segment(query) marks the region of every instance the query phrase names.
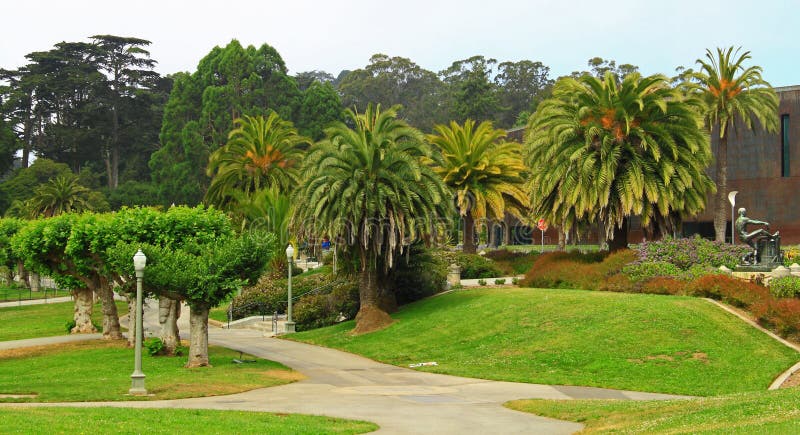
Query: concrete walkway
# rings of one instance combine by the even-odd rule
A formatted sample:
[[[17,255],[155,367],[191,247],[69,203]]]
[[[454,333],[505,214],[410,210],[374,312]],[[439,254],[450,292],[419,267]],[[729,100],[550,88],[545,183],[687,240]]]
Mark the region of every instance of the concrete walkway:
[[[12,307],[28,305],[34,305],[56,303],[70,302],[74,299],[70,296],[65,297],[60,297],[44,299],[34,299],[5,302],[0,302],[0,308]]]
[[[556,386],[491,381],[427,373],[380,363],[355,355],[331,349],[280,339],[263,337],[261,332],[251,330],[210,328],[209,333],[210,342],[282,363],[302,373],[307,379],[291,384],[224,396],[164,401],[154,401],[41,404],[0,404],[0,406],[65,406],[88,407],[101,406],[143,408],[182,408],[259,411],[323,415],[370,421],[380,425],[379,433],[394,434],[452,434],[475,433],[511,434],[567,434],[580,430],[583,425],[540,417],[504,408],[501,404],[509,400],[528,398],[559,399],[585,399],[657,400],[679,398],[675,396],[584,387]],[[188,335],[188,310],[184,310],[179,323],[184,333]],[[154,328],[153,309],[149,308],[145,317],[147,327]],[[67,337],[40,339],[43,344]],[[145,360],[144,373],[148,370]]]

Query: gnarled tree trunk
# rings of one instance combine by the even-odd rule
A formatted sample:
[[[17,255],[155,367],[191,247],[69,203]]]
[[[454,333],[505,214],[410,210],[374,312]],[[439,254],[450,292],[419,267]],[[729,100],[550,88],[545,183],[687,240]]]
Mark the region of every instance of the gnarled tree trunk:
[[[164,345],[165,351],[170,355],[174,355],[176,349],[180,342],[179,331],[177,321],[180,316],[181,308],[180,301],[161,296],[159,300],[159,322],[161,326],[161,332],[160,337]]]
[[[13,285],[14,281],[14,273],[13,268],[4,268],[4,279],[5,285],[9,286]]]
[[[30,288],[32,292],[38,292],[40,291],[41,283],[40,275],[38,273],[32,272],[29,274],[29,278]]]
[[[208,347],[208,321],[209,307],[205,306],[199,306],[195,305],[190,308],[190,340],[189,359],[186,365],[187,368],[209,366]]]
[[[112,339],[114,340],[123,338],[120,325],[118,311],[114,299],[114,292],[108,280],[100,279],[97,291],[102,302],[103,324],[103,339]]]
[[[94,333],[97,331],[93,324],[91,319],[93,304],[93,290],[86,288],[78,289],[73,291],[75,300],[74,307],[74,317],[75,325],[70,332],[73,334]]]
[[[25,288],[30,288],[29,279],[29,275],[22,262],[17,262],[17,272],[19,283]]]

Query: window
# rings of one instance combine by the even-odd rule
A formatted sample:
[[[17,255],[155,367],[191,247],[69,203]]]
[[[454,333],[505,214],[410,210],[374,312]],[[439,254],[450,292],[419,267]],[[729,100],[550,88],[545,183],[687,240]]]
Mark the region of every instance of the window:
[[[781,116],[781,145],[782,149],[781,160],[781,177],[790,177],[790,159],[789,152],[790,148],[789,135],[789,115],[787,114]]]

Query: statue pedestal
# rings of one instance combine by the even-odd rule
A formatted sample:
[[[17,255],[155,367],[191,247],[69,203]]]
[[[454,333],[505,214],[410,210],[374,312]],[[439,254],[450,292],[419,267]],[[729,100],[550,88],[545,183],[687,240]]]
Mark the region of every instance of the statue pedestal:
[[[783,265],[782,253],[780,249],[780,236],[769,238],[765,237],[758,240],[756,244],[757,250],[757,255],[756,260],[758,265]]]

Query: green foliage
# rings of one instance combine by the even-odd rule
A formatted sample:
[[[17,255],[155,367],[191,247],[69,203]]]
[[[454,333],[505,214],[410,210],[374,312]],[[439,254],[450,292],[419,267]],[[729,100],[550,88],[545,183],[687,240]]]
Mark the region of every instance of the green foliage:
[[[738,263],[740,258],[748,252],[748,247],[743,245],[732,245],[721,242],[710,241],[699,237],[674,239],[668,236],[661,240],[653,242],[646,241],[640,244],[637,249],[638,258],[636,262],[625,268],[625,272],[635,281],[639,281],[656,276],[673,276],[682,279],[690,279],[705,274],[718,272],[718,268],[723,265],[732,270]]]
[[[493,121],[501,106],[497,85],[492,80],[494,65],[498,62],[494,59],[487,59],[482,56],[473,56],[469,58],[456,61],[449,67],[439,73],[447,87],[448,96],[452,99],[451,114],[451,119],[461,122],[471,119],[479,121]]]
[[[800,293],[800,278],[793,276],[785,276],[787,277],[774,278],[769,281],[769,290],[772,295],[777,298],[796,298]]]
[[[17,263],[21,258],[13,251],[11,244],[12,237],[24,227],[25,221],[13,218],[0,218],[0,265],[11,270],[16,267]]]
[[[486,253],[485,257],[493,260],[498,267],[502,270],[503,274],[510,275],[515,275],[524,274],[528,271],[539,254],[532,252],[524,252],[514,251],[507,249],[490,250]]]
[[[702,105],[699,100],[687,97],[670,85],[666,77],[659,75],[643,77],[637,73],[628,74],[620,83],[610,72],[600,79],[587,75],[576,78],[563,78],[556,83],[552,97],[541,104],[529,123],[527,162],[532,175],[530,185],[533,214],[560,225],[564,231],[569,231],[580,222],[599,220],[605,224],[605,238],[611,241],[616,228],[621,228],[629,216],[640,216],[645,230],[667,235],[683,217],[695,215],[704,209],[707,193],[714,191],[713,183],[704,171],[712,159],[708,136],[702,128]]]
[[[0,211],[5,212],[15,201],[24,202],[32,197],[35,188],[59,176],[65,176],[73,173],[65,163],[57,163],[52,160],[44,158],[39,158],[26,168],[20,168],[14,171],[10,178],[0,183]]]
[[[497,285],[504,285],[506,281],[506,279],[495,279],[494,283]]]
[[[337,282],[327,293],[314,293],[301,297],[294,307],[294,314],[293,318],[296,322],[298,331],[313,329],[338,323],[340,318],[349,319],[354,318],[359,308],[359,296],[358,285],[352,279],[347,281]]]
[[[439,255],[432,249],[426,248],[421,242],[408,247],[407,256],[399,260],[396,267],[392,272],[390,277],[398,304],[403,305],[439,293],[445,289],[449,263],[445,260],[443,256]]]
[[[166,104],[160,138],[161,148],[151,156],[150,165],[154,182],[158,185],[161,202],[165,205],[172,203],[195,205],[201,201],[209,184],[205,171],[209,156],[227,141],[229,132],[234,128],[233,120],[245,116],[265,116],[274,111],[284,120],[295,120],[295,114],[300,104],[301,94],[295,81],[288,75],[285,63],[276,50],[268,45],[242,47],[238,41],[234,40],[224,47],[215,47],[199,63],[196,71],[191,74],[177,74],[169,100]]]
[[[324,129],[335,122],[339,122],[344,120],[344,110],[339,95],[330,83],[322,83],[316,80],[305,90],[302,99],[297,118],[297,124],[301,135],[311,138],[314,142],[320,140],[324,137]]]
[[[480,279],[479,278],[478,283],[480,286],[484,286],[487,285],[487,281],[484,279]]]
[[[156,185],[148,181],[140,181],[128,180],[121,184],[115,189],[108,189],[104,190],[109,206],[111,210],[118,210],[124,207],[147,206],[154,206],[159,204],[158,193],[158,189]]]
[[[467,254],[462,252],[442,251],[438,251],[434,254],[443,259],[448,266],[454,263],[461,267],[461,279],[492,278],[503,275],[502,271],[491,259],[475,254]]]
[[[34,189],[34,195],[31,199],[32,205],[32,210],[34,214],[49,217],[60,214],[72,212],[79,212],[93,210],[94,206],[90,202],[89,198],[91,191],[80,184],[76,176],[71,174],[67,175],[61,175]],[[108,209],[107,202],[104,207]]]
[[[434,169],[444,182],[456,195],[455,203],[461,216],[465,217],[464,252],[474,253],[473,232],[474,221],[485,218],[501,220],[507,213],[521,218],[528,205],[528,197],[522,188],[525,169],[521,157],[521,147],[518,143],[501,141],[505,136],[505,131],[493,129],[491,122],[483,122],[476,126],[474,121],[467,119],[462,126],[452,121],[449,126],[439,125],[435,126],[435,134],[427,137],[441,154],[441,159],[434,159]]]
[[[233,121],[235,128],[229,133],[227,143],[210,155],[207,173],[212,179],[205,198],[207,202],[223,208],[230,208],[231,202],[235,202],[238,194],[247,198],[259,191],[271,187],[284,191],[291,191],[298,183],[298,171],[303,155],[300,145],[308,144],[308,139],[298,135],[291,122],[284,121],[274,112],[266,116],[251,117],[246,115]]]

